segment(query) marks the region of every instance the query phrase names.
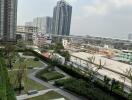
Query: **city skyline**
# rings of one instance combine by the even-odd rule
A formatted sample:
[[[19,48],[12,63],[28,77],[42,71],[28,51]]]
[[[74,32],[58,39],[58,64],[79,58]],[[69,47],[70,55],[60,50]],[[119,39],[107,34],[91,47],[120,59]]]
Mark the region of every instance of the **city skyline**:
[[[131,16],[132,18],[131,9],[132,9],[131,4],[132,6],[132,1],[130,0],[121,0],[123,1],[117,0],[74,0],[65,0],[68,2],[73,6],[73,12],[71,26],[71,35],[85,35],[98,36],[112,38],[128,39],[128,34],[132,33],[131,31],[132,21]],[[29,1],[31,0],[19,0],[18,17],[18,25],[23,24],[27,21],[33,20],[31,19],[38,16],[52,16],[53,8],[58,0],[51,0],[45,1],[47,0],[39,0],[39,2],[35,0]],[[32,2],[32,5],[29,5],[30,2]]]

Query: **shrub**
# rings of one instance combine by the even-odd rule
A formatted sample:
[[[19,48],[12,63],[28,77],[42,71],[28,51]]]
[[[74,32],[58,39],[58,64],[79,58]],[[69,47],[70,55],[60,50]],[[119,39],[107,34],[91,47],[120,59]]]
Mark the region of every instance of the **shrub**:
[[[39,61],[39,58],[34,58],[34,61]]]
[[[42,79],[43,80],[48,81],[56,79],[63,78],[64,76],[64,75],[54,71],[48,71],[48,69],[46,70],[44,70],[38,73],[37,76],[38,77]]]
[[[68,79],[66,79],[57,81],[54,83],[58,86],[64,86],[64,88],[79,95],[83,96],[89,99],[90,100],[116,100],[116,98],[112,98],[114,97],[108,95],[108,94],[104,92],[100,89],[96,87],[94,87],[94,85],[92,83],[86,82],[80,79],[80,80],[72,78]]]

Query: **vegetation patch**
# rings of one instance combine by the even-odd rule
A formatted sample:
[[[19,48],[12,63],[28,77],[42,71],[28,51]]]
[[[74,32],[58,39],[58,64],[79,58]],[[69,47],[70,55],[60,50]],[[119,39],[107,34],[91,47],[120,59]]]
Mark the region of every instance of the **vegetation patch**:
[[[90,82],[86,82],[80,79],[80,80],[72,78],[68,78],[70,79],[65,79],[56,81],[55,84],[58,86],[64,86],[64,89],[66,89],[77,94],[85,97],[89,99],[90,100],[117,100],[117,99],[111,96],[105,92],[100,89],[96,87],[91,83]]]
[[[52,60],[45,57],[40,54],[37,53],[37,52],[30,50],[28,50],[34,53],[38,58],[43,59],[41,60],[48,63],[46,64],[49,64],[53,66],[57,66],[58,67],[65,72],[73,77],[78,78],[76,79],[81,79],[87,82],[91,82],[93,86],[94,85],[95,86],[107,94],[112,95],[110,96],[116,97],[120,100],[132,100],[131,95],[131,94],[129,95],[121,90],[120,87],[119,85],[118,88],[115,88],[115,83],[113,87],[112,85],[112,89],[111,86],[107,84],[109,80],[110,79],[106,80],[100,82],[99,80],[95,80],[93,83],[92,81],[88,74],[83,73],[79,70],[74,68],[73,66],[61,65],[56,62],[53,62]]]
[[[26,67],[29,68],[42,67],[45,65],[38,59],[36,61],[36,57],[35,59],[29,58],[31,59],[26,59],[24,60],[24,64],[26,64]],[[15,60],[14,65],[13,63],[14,68],[19,68],[20,63],[19,62],[18,60]]]
[[[48,81],[58,79],[65,77],[64,75],[59,73],[55,71],[52,71],[45,70],[41,71],[41,72],[37,74],[37,78],[38,77],[46,81]]]
[[[6,67],[8,66],[5,64],[5,60],[1,58],[0,59],[0,100],[16,100],[15,93],[11,84],[10,83],[7,70]]]

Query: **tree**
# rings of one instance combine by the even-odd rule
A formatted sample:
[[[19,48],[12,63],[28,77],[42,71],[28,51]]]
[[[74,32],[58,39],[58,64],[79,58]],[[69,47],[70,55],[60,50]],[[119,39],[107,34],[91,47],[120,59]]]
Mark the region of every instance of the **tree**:
[[[23,80],[26,75],[26,71],[27,69],[25,63],[24,65],[24,60],[25,59],[21,58],[19,60],[19,68],[17,72],[16,83],[17,88],[16,86],[17,89],[18,87],[18,91],[20,95],[21,93],[22,87],[23,89],[22,82]]]
[[[64,57],[65,57],[66,62],[67,61],[70,61],[70,55],[68,51],[60,51],[60,55]]]
[[[18,49],[20,49],[24,50],[26,48],[26,44],[22,41],[21,40],[16,42],[18,43],[16,45]]]
[[[100,64],[98,65],[95,64],[95,56],[91,56],[93,57],[89,57],[88,60],[87,64],[88,68],[87,71],[89,72],[90,78],[91,79],[95,78],[99,70],[103,68],[106,64],[106,61],[103,65],[101,59],[99,60]],[[94,69],[95,68],[97,69]]]
[[[110,95],[112,93],[113,89],[113,88],[116,83],[115,79],[113,78],[111,81],[111,87],[110,92],[111,90]]]
[[[6,44],[5,46],[5,50],[4,48],[6,57],[8,60],[8,66],[11,70],[13,66],[12,64],[12,60],[15,56],[15,46],[10,44]]]
[[[106,86],[110,84],[109,83],[111,79],[106,76],[104,76],[104,82]]]
[[[60,52],[58,51],[64,50],[64,48],[62,44],[63,43],[59,43],[59,42],[55,44],[55,50],[54,48],[55,52]]]
[[[125,85],[126,79],[128,77],[121,75],[122,76],[120,76],[122,80],[123,78],[122,89],[123,90]],[[123,71],[124,74],[129,76],[130,72],[130,68],[129,71],[127,68],[126,71]]]

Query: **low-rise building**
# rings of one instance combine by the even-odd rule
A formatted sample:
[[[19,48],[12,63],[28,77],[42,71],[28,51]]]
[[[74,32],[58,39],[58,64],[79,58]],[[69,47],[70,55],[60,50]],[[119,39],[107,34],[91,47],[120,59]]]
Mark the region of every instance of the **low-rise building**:
[[[17,31],[19,33],[25,32],[26,33],[34,33],[38,32],[38,28],[37,27],[29,26],[17,26],[16,32]]]
[[[33,41],[34,45],[41,46],[45,45],[46,44],[50,44],[52,40],[50,37],[50,36],[47,35],[42,33],[34,33],[33,36]]]

